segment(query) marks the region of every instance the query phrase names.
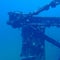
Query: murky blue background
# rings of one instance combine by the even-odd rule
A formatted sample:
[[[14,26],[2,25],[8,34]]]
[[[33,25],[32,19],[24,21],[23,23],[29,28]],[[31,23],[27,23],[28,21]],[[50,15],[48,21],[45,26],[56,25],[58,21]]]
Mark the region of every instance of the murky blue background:
[[[52,0],[0,0],[0,60],[20,60],[20,56],[19,55],[21,51],[21,45],[22,39],[21,34],[21,30],[11,28],[11,27],[6,24],[6,23],[8,19],[8,13],[9,11],[13,11],[16,12],[17,10],[17,12],[21,11],[25,13],[27,13],[31,11],[32,12],[45,5],[46,4],[50,3]],[[45,43],[46,45],[45,52],[46,50],[46,60],[58,60],[58,59],[60,56],[60,49],[52,44],[46,41]],[[45,34],[46,34],[51,37],[55,39],[60,42],[60,28],[54,27],[49,27],[51,28],[46,28]],[[60,17],[60,5],[59,5],[55,8],[51,8],[50,10],[46,11],[43,12],[38,15],[40,16],[47,16],[45,17],[49,16]]]

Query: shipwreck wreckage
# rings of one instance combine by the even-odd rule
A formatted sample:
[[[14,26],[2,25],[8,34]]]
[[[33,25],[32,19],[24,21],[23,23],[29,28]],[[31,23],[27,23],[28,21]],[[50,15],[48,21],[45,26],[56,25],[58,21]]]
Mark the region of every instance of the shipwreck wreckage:
[[[22,47],[20,56],[22,60],[45,60],[45,40],[46,40],[51,43],[60,48],[60,43],[50,37],[45,34],[45,28],[48,27],[53,26],[60,27],[60,17],[39,17],[35,16],[37,15],[41,12],[48,10],[50,9],[48,8],[56,8],[56,6],[60,4],[60,0],[53,0],[52,2],[44,6],[35,12],[31,13],[31,12],[27,14],[12,12],[8,12],[9,17],[9,21],[7,21],[7,24],[12,26],[14,29],[17,28],[22,28],[22,35],[23,39],[22,43]]]

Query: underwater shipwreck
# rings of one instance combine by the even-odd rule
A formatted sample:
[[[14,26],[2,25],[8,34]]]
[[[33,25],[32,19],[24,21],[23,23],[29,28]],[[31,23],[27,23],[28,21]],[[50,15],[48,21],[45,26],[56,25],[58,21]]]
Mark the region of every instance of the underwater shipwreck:
[[[12,26],[13,29],[20,28],[22,28],[22,35],[23,39],[22,43],[22,47],[21,51],[20,56],[22,60],[45,60],[45,40],[46,40],[56,46],[60,48],[60,43],[52,38],[46,35],[45,32],[46,27],[56,26],[57,28],[60,27],[60,17],[41,17],[35,16],[41,13],[40,12],[46,11],[50,9],[51,8],[56,8],[56,6],[60,4],[60,0],[53,0],[52,2],[44,6],[38,10],[32,13],[30,12],[27,14],[22,13],[18,12],[20,13],[12,12],[8,12],[9,18],[9,20],[7,22],[8,25]]]

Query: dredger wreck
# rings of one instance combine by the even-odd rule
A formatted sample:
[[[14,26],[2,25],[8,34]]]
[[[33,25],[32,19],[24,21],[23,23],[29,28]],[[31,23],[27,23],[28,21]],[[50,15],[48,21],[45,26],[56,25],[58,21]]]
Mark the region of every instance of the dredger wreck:
[[[52,2],[46,5],[35,12],[31,13],[31,12],[27,14],[12,12],[8,12],[9,18],[9,22],[8,20],[7,24],[13,26],[11,27],[15,29],[16,28],[22,28],[22,35],[23,39],[22,44],[22,48],[20,56],[22,60],[45,60],[45,40],[46,40],[51,43],[60,48],[60,43],[46,35],[45,32],[45,28],[48,27],[54,26],[59,27],[60,27],[60,17],[36,17],[36,14],[37,16],[40,12],[49,10],[49,8],[56,8],[56,6],[60,4],[60,0],[53,0]]]

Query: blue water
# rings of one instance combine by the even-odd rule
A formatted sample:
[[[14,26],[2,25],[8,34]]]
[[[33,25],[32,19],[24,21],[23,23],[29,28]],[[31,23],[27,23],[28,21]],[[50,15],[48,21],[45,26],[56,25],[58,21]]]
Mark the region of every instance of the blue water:
[[[25,13],[27,13],[31,11],[32,12],[45,5],[46,4],[50,3],[52,0],[40,0],[42,1],[38,0],[0,0],[0,60],[20,60],[20,55],[19,57],[21,50],[21,42],[22,44],[21,30],[15,29],[13,29],[10,25],[9,27],[6,23],[8,19],[8,12],[11,11],[16,12],[17,10],[17,12],[21,11]],[[60,48],[57,47],[50,43],[46,41],[45,43],[46,45],[46,49],[45,47],[46,53],[46,60],[58,60],[58,59],[60,56]],[[54,27],[49,27],[51,28],[46,28],[45,34],[46,34],[51,37],[55,39],[60,42],[60,28]],[[50,16],[48,17],[52,16],[56,17],[60,17],[60,5],[59,5],[55,8],[51,8],[47,11],[45,11],[38,15],[41,16],[46,16],[44,17]]]

